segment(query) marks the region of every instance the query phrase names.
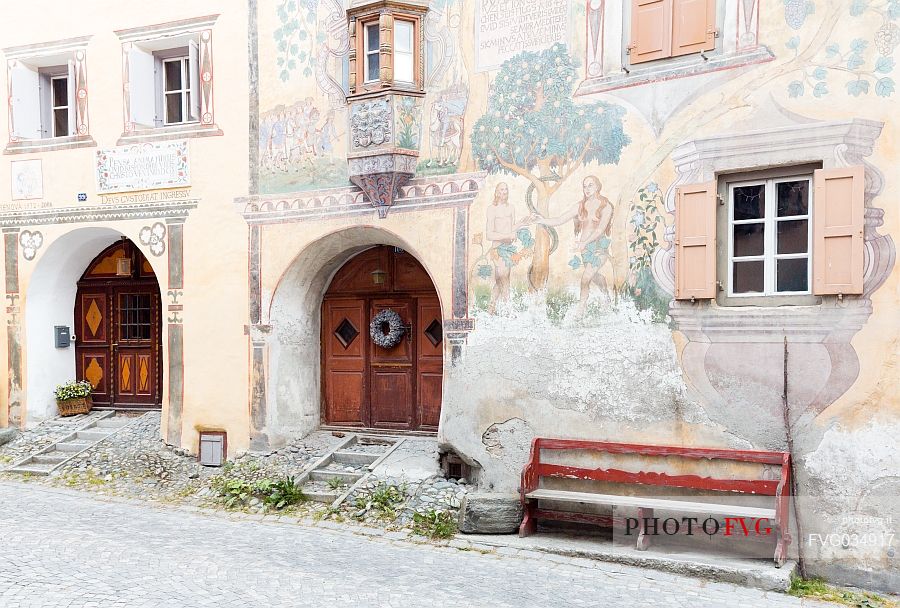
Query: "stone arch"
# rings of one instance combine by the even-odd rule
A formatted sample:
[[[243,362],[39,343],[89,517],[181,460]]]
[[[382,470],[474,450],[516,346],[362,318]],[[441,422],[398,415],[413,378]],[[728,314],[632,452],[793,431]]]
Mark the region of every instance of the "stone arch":
[[[283,444],[287,438],[306,434],[319,426],[321,411],[321,355],[320,332],[322,299],[336,272],[350,259],[364,250],[379,245],[388,245],[400,247],[415,257],[423,266],[435,285],[439,284],[423,258],[405,239],[387,229],[371,226],[357,226],[330,233],[309,244],[295,257],[276,285],[268,310],[268,323],[271,328],[267,338],[268,354],[265,412],[256,412],[255,445],[276,447]],[[438,289],[442,315],[447,318],[447,305]]]
[[[56,324],[75,328],[74,309],[78,282],[87,267],[96,256],[125,235],[121,231],[106,227],[86,227],[73,230],[54,240],[37,260],[27,284],[23,309],[25,329],[24,351],[25,387],[25,420],[30,423],[55,415],[55,401],[52,392],[56,385],[75,378],[75,364],[74,345],[66,349],[55,348],[53,331]],[[157,276],[161,276],[162,269],[154,268]],[[148,257],[152,266],[155,261]]]

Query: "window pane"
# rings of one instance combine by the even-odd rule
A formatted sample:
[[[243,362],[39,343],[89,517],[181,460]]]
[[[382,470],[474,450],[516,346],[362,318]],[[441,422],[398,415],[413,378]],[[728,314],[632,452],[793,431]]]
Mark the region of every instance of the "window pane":
[[[375,81],[379,80],[379,55],[375,54],[366,55],[367,67],[366,81]]]
[[[180,90],[182,82],[181,75],[181,62],[180,60],[164,62],[165,86],[165,91],[173,91]]]
[[[395,51],[402,53],[413,53],[413,23],[408,21],[396,20],[395,22],[394,45]]]
[[[806,215],[808,212],[809,190],[809,180],[802,180],[800,181],[782,182],[776,184],[778,203],[777,213],[779,217],[799,215]]]
[[[68,135],[68,109],[58,109],[53,111],[54,127],[53,136],[57,137],[66,136]]]
[[[68,106],[68,101],[67,78],[54,78],[52,82],[53,107]]]
[[[788,292],[792,291],[803,292],[808,291],[808,258],[804,258],[786,259],[776,260],[776,290],[779,292]]]
[[[166,94],[166,123],[178,123],[182,122],[182,95],[179,93]]]
[[[737,257],[763,255],[764,253],[764,223],[754,223],[752,224],[742,224],[734,226],[733,256]]]
[[[414,70],[413,63],[413,55],[408,53],[395,53],[394,62],[395,75],[394,73],[395,80],[399,81],[412,83],[414,81],[413,74]]]
[[[375,51],[379,50],[379,25],[376,23],[366,26],[366,51]]]
[[[732,282],[734,293],[764,292],[764,261],[750,261],[748,262],[734,262]]]
[[[765,214],[765,184],[754,185],[737,187],[733,189],[734,220],[757,219],[763,218]]]
[[[777,254],[806,253],[808,250],[808,220],[777,221]]]

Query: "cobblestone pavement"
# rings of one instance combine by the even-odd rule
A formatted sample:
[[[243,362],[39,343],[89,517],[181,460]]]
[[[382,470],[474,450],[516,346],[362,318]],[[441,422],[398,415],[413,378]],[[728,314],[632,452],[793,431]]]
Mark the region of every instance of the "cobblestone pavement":
[[[253,519],[260,516],[222,517],[130,501],[103,501],[85,493],[4,481],[0,486],[0,601],[2,608],[117,606],[128,607],[337,606],[476,606],[480,607],[533,606],[628,606],[757,608],[791,606],[826,606],[783,595],[628,567],[556,556],[488,553],[412,543],[387,532],[380,537],[366,537],[352,531]]]

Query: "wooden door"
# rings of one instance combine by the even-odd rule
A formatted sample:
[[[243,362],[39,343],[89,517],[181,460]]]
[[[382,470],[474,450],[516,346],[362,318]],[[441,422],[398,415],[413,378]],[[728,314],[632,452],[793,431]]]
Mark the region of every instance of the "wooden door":
[[[366,335],[370,350],[370,426],[377,428],[410,429],[415,427],[413,400],[415,343],[407,333],[401,340],[399,344],[389,349],[379,347]],[[413,298],[372,298],[370,308],[371,318],[382,310],[391,309],[398,313],[406,326],[413,325],[415,308]]]
[[[122,241],[107,248],[90,264],[78,284],[75,309],[75,337],[76,379],[90,381],[93,387],[92,400],[100,407],[161,407],[161,308],[159,287],[150,264],[130,242]],[[128,260],[127,272],[122,273],[122,260]]]
[[[158,347],[160,343],[158,318],[160,305],[158,291],[148,286],[118,286],[113,288],[112,300],[115,308],[116,332],[111,345],[115,363],[114,406],[137,405],[152,405],[158,402]]]
[[[368,339],[368,324],[366,320],[366,300],[358,298],[344,298],[332,300],[326,300],[323,307],[323,369],[325,412],[326,421],[330,424],[346,426],[367,426],[366,414],[367,406],[367,383],[366,362]]]
[[[381,246],[364,251],[346,263],[335,275],[323,301],[322,316],[322,344],[323,422],[329,425],[417,431],[436,431],[439,423],[443,369],[443,336],[440,304],[430,277],[414,257],[393,247]],[[378,347],[370,338],[369,325],[372,318],[383,309],[391,309],[399,314],[408,331],[399,344],[389,349]],[[383,283],[374,283],[372,275],[377,269],[387,275]]]
[[[440,305],[437,296],[419,296],[417,300],[417,324],[414,328],[417,350],[416,382],[417,394],[417,409],[419,416],[419,426],[424,430],[437,430],[439,422],[442,396],[443,362],[443,331]]]

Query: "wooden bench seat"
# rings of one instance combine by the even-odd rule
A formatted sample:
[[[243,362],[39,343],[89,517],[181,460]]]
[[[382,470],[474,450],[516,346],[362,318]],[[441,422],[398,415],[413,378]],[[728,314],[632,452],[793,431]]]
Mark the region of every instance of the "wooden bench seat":
[[[612,526],[623,524],[624,519],[577,509],[577,505],[616,506],[637,508],[638,518],[628,518],[630,525],[637,519],[639,523],[636,547],[644,551],[649,545],[655,519],[654,510],[678,513],[726,516],[726,529],[729,517],[754,519],[758,527],[762,520],[774,523],[771,527],[764,525],[766,535],[774,529],[776,540],[774,559],[779,566],[784,563],[791,538],[788,531],[790,496],[790,457],[788,453],[747,450],[735,450],[617,443],[545,438],[535,438],[532,443],[530,458],[523,471],[520,492],[524,514],[520,529],[520,537],[535,533],[537,520],[544,519]],[[566,454],[584,455],[591,452],[611,455],[638,456],[644,459],[676,457],[689,462],[707,463],[714,460],[756,464],[778,469],[777,479],[761,476],[750,479],[718,478],[687,474],[676,474],[653,471],[629,471],[612,468],[591,468],[563,465],[558,462]],[[583,481],[688,489],[694,492],[715,492],[712,502],[666,497],[646,497],[543,487],[541,480],[551,478],[572,482]],[[774,497],[774,507],[735,505],[724,501],[730,493]],[[547,508],[547,502],[576,505],[571,511]],[[543,451],[556,452],[551,463],[541,459]]]
[[[538,489],[525,495],[528,499],[537,500],[549,500],[561,502],[656,509],[663,511],[675,511],[685,513],[730,515],[737,516],[774,519],[776,515],[776,509],[759,508],[728,504],[722,504],[695,502],[631,496],[597,494],[581,492],[542,489]]]

